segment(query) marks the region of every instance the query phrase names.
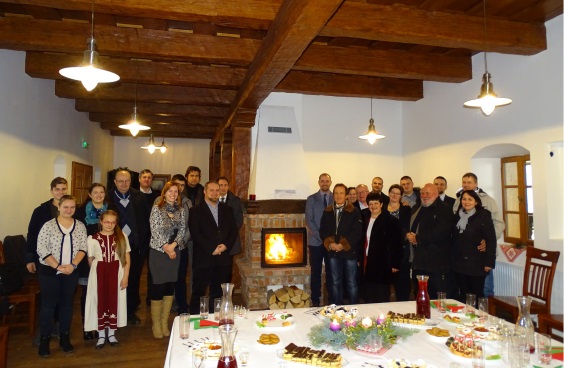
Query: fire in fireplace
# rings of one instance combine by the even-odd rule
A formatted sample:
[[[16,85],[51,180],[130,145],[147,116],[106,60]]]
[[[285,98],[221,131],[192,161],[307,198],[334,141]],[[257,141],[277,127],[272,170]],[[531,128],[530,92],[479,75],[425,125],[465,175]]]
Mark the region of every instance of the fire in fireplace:
[[[305,228],[263,228],[261,240],[261,267],[266,268],[306,266],[307,262],[307,234]]]

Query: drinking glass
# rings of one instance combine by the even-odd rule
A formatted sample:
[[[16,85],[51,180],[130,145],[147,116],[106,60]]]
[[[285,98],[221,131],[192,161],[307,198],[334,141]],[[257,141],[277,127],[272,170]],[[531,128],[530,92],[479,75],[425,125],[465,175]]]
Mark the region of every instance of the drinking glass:
[[[221,306],[221,298],[215,298],[214,301],[214,319],[215,321],[219,321],[219,318]]]
[[[208,319],[208,314],[209,310],[208,303],[208,298],[207,296],[204,296],[200,297],[200,315],[201,319]]]
[[[472,367],[475,368],[485,368],[485,346],[483,341],[479,340],[474,340],[473,342],[472,357]]]
[[[437,292],[437,308],[441,314],[442,315],[444,315],[447,311],[446,292]]]
[[[537,334],[537,348],[539,359],[539,363],[549,365],[552,359],[551,348],[551,337],[547,334]]]
[[[510,357],[511,368],[525,368],[529,365],[530,361],[530,346],[527,339],[526,335],[522,334],[514,334],[512,338],[511,352]]]
[[[192,352],[192,362],[193,368],[201,368],[204,366],[207,359],[207,348],[203,347],[198,349],[194,349]]]
[[[482,324],[486,324],[488,320],[488,298],[484,297],[480,297],[478,300],[478,312],[479,322]]]
[[[179,331],[181,339],[188,339],[190,334],[190,314],[186,313],[183,313],[179,315]]]
[[[243,350],[239,355],[239,362],[242,368],[243,367],[247,367],[250,355],[249,351]]]
[[[467,293],[469,294],[466,294],[466,310],[465,312],[466,314],[475,312],[476,299],[476,295],[471,293]]]

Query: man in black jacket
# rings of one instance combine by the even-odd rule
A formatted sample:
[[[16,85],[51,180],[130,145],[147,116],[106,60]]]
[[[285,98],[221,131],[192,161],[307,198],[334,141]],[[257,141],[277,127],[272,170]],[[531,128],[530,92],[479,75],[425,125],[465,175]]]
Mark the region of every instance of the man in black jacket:
[[[115,174],[114,182],[115,187],[108,191],[107,195],[107,199],[109,203],[109,209],[115,210],[119,215],[119,224],[123,232],[128,238],[131,250],[130,254],[131,262],[127,291],[127,315],[129,325],[140,325],[140,319],[135,313],[140,303],[139,287],[141,272],[148,253],[148,244],[147,239],[150,239],[150,230],[148,226],[148,219],[149,215],[148,211],[147,201],[144,194],[137,190],[131,187],[131,175],[127,168],[118,168]]]
[[[192,293],[189,307],[192,314],[198,314],[200,297],[206,295],[206,289],[210,286],[209,301],[222,296],[221,284],[230,282],[233,258],[230,254],[237,236],[237,229],[232,209],[224,203],[219,202],[219,183],[210,180],[204,187],[204,200],[190,209],[189,218],[189,227],[193,242],[193,268]],[[208,304],[213,308],[212,303]]]
[[[240,198],[230,191],[228,178],[221,176],[217,181],[219,185],[219,201],[226,204],[232,208],[234,216],[237,229],[238,233],[244,221],[242,206]],[[234,256],[241,253],[241,243],[239,235],[238,235],[232,250],[231,250],[230,254]]]
[[[438,191],[435,185],[428,183],[421,190],[421,206],[412,213],[410,227],[411,231],[406,234],[406,238],[412,246],[412,275],[417,286],[416,275],[429,275],[428,290],[431,299],[436,299],[438,290],[447,292],[447,296],[452,297],[452,281],[450,269],[450,247],[453,218],[452,209],[438,198]]]
[[[200,204],[203,200],[204,197],[203,192],[204,187],[200,184],[201,178],[201,171],[199,167],[193,166],[189,166],[186,171],[185,176],[187,181],[187,185],[185,188],[185,194],[187,198],[189,198],[194,206]]]

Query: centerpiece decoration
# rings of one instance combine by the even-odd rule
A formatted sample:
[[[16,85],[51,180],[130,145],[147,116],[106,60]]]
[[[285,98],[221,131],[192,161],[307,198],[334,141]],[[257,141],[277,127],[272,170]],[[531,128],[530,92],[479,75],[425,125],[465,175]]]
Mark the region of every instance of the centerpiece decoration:
[[[345,313],[340,317],[334,314],[329,318],[325,318],[322,323],[312,327],[308,335],[309,340],[314,347],[317,348],[324,344],[338,350],[344,347],[348,349],[356,350],[360,347],[372,344],[376,341],[381,341],[381,347],[389,348],[396,343],[399,338],[406,338],[418,330],[416,330],[392,325],[391,319],[383,314],[377,317],[357,317],[356,314]]]

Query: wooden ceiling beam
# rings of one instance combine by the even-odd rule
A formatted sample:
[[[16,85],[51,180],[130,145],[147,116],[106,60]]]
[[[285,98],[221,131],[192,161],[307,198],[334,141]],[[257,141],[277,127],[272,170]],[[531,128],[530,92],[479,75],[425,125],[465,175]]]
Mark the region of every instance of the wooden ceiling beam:
[[[346,1],[321,32],[319,36],[356,38],[413,44],[421,44],[435,46],[457,48],[464,48],[476,51],[481,51],[485,50],[484,39],[484,20],[482,16],[470,16],[462,14],[422,10],[411,6],[396,4],[392,6]],[[535,54],[546,49],[546,29],[543,23],[525,23],[490,17],[487,20],[487,51],[494,52],[527,55]]]
[[[97,25],[94,31],[98,51],[101,55],[128,58],[149,58],[153,60],[172,60],[243,66],[249,66],[261,44],[261,40],[210,36],[177,32]],[[0,48],[24,51],[43,51],[73,53],[82,53],[86,48],[86,43],[91,33],[90,24],[71,22],[14,18],[0,18]]]
[[[230,90],[210,89],[175,86],[153,85],[137,85],[137,97],[136,96],[135,84],[125,83],[100,84],[92,92],[87,92],[80,82],[65,80],[57,80],[55,83],[55,93],[58,97],[74,99],[93,99],[123,101],[133,101],[137,98],[138,102],[168,103],[188,105],[219,106],[225,106],[230,104],[233,100],[235,96],[235,92]]]
[[[152,103],[138,102],[137,107],[138,113],[145,115],[172,116],[204,117],[213,118],[224,118],[228,112],[228,107],[201,106],[195,105],[186,105],[158,103]],[[117,113],[118,114],[132,114],[134,105],[133,102],[101,100],[95,100],[77,99],[75,102],[75,110],[82,112]]]
[[[94,8],[95,14],[114,14],[124,16],[167,19],[191,22],[212,22],[219,25],[240,28],[248,28],[262,30],[267,30],[275,16],[282,1],[278,0],[213,0],[199,1],[195,0],[170,2],[170,0],[123,0],[119,1],[109,0],[96,0]],[[70,10],[77,10],[90,12],[92,8],[92,0],[86,0],[26,0],[2,0],[7,3],[24,4]]]
[[[146,84],[156,84],[179,85],[208,88],[239,89],[247,69],[229,67],[193,65],[179,62],[153,62],[149,60],[135,60],[118,58],[100,57],[99,62],[100,66],[119,75],[121,82],[136,82]],[[58,73],[61,68],[78,65],[82,62],[82,56],[74,54],[70,55],[66,54],[43,53],[39,52],[26,52],[26,73],[34,78],[57,79],[66,79]]]
[[[138,112],[138,120],[143,123],[152,127],[161,123],[172,124],[176,124],[188,127],[189,126],[208,126],[217,127],[221,123],[222,119],[195,117],[182,117],[176,116],[172,117],[168,116],[164,116],[146,115]],[[90,113],[88,118],[92,121],[107,123],[124,124],[131,120],[131,114],[96,113]]]
[[[385,99],[403,101],[416,101],[423,98],[423,82],[418,80],[414,80],[394,78],[386,78],[324,73],[315,73],[296,71],[290,71],[280,83],[275,87],[275,92],[300,93],[315,95],[321,95],[347,97],[371,97],[379,99]]]
[[[374,50],[366,48],[345,48],[312,44],[303,54],[293,67],[294,70],[344,74],[366,75],[384,77],[415,79],[445,82],[463,82],[472,79],[471,56],[459,56],[411,52],[391,50]]]
[[[339,7],[344,0],[310,0],[306,2],[299,0],[284,0],[251,65],[233,103],[230,107],[230,113],[224,124],[217,130],[212,143],[219,141],[225,129],[229,128],[240,108],[257,109],[264,100],[291,69],[300,56]]]

